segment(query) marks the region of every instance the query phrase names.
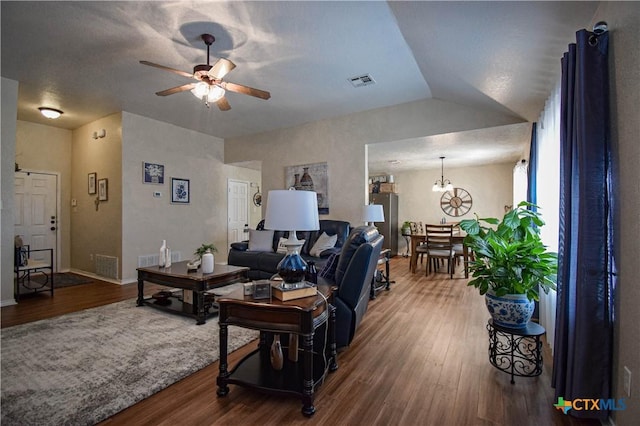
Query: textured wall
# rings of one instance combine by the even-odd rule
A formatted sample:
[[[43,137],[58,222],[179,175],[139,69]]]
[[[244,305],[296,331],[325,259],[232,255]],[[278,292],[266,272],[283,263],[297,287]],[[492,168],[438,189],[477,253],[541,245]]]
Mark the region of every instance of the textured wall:
[[[321,162],[328,162],[330,213],[326,218],[345,220],[360,224],[362,207],[366,203],[368,191],[365,148],[367,144],[400,140],[415,137],[504,125],[518,122],[516,118],[439,100],[431,99],[367,111],[331,119],[306,124],[301,126],[244,137],[225,140],[225,162],[229,163],[254,160],[262,160],[262,176],[265,195],[269,189],[283,189],[285,184],[284,166]]]
[[[627,366],[632,372],[632,398],[627,399],[626,410],[612,413],[617,425],[635,425],[640,417],[640,335],[640,287],[638,281],[640,274],[640,213],[640,170],[637,166],[640,162],[640,123],[637,104],[640,97],[640,8],[636,2],[602,2],[594,21],[607,21],[610,32],[610,63],[612,139],[615,157],[614,161],[618,164],[617,207],[616,223],[618,240],[617,244],[619,275],[617,302],[617,316],[615,335],[614,380],[615,398],[628,397],[623,389],[623,367]]]
[[[71,208],[71,268],[77,270],[95,273],[95,254],[118,257],[120,259],[118,276],[121,277],[122,240],[121,236],[122,220],[122,155],[121,114],[117,113],[100,119],[74,130],[73,135],[71,166],[72,174],[71,189],[71,197],[77,201],[77,205]],[[96,210],[95,202],[97,195],[88,195],[88,173],[97,172],[97,179],[108,178],[108,201],[101,202]],[[106,129],[106,137],[94,140],[91,134],[101,129]]]

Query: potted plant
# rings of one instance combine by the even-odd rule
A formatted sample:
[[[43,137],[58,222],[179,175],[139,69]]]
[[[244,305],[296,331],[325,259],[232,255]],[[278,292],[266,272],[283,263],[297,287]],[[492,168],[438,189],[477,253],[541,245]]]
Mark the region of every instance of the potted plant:
[[[212,244],[203,244],[193,253],[196,255],[201,259],[204,254],[208,251],[212,253],[217,251],[216,247]]]
[[[401,230],[402,235],[411,235],[411,222],[409,221],[404,221],[402,225]]]
[[[534,204],[522,202],[516,208],[506,213],[501,221],[495,218],[479,218],[460,221],[460,226],[467,234],[464,242],[473,251],[474,259],[468,263],[473,278],[468,285],[476,287],[485,298],[488,309],[497,325],[513,328],[525,328],[532,315],[535,301],[539,300],[539,287],[546,293],[551,289],[556,290],[557,254],[547,250],[540,237],[540,228],[544,223],[539,212],[527,209]]]

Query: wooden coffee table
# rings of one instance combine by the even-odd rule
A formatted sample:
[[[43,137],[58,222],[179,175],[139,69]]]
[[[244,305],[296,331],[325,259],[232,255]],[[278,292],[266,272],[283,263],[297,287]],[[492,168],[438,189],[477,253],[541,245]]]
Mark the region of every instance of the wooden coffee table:
[[[213,273],[203,274],[201,268],[196,271],[187,271],[187,261],[173,263],[170,268],[161,268],[157,266],[138,268],[138,289],[137,306],[151,306],[155,308],[196,318],[198,325],[205,323],[207,314],[205,310],[205,291],[229,285],[238,282],[247,282],[249,268],[220,264],[216,264]],[[144,297],[144,281],[169,287],[193,291],[193,302],[189,303],[176,297],[168,298],[172,302],[167,305],[161,305],[154,303],[153,299]]]

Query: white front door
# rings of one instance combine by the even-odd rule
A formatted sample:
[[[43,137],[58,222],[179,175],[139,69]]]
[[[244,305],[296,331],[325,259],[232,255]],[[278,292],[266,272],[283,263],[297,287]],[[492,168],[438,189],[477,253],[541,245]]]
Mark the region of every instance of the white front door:
[[[55,263],[57,263],[57,230],[58,226],[57,209],[57,175],[29,172],[15,172],[15,187],[14,194],[15,200],[14,221],[14,233],[22,238],[24,244],[30,245],[30,250],[43,249],[53,249]],[[38,260],[48,260],[48,253],[34,253],[31,257]]]
[[[242,241],[248,238],[248,235],[245,235],[244,230],[248,225],[249,221],[249,200],[248,196],[249,190],[249,183],[244,181],[230,180],[228,182],[228,244],[235,242]]]

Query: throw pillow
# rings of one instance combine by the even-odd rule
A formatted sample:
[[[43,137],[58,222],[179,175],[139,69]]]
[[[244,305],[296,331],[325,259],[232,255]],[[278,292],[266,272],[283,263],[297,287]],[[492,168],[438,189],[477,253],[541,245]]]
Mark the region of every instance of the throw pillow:
[[[287,250],[287,248],[285,244],[289,238],[281,237],[278,244],[276,252],[278,253],[282,253],[286,254]],[[303,246],[306,240],[302,239],[304,240],[299,240],[301,245],[302,246]]]
[[[249,242],[248,251],[273,252],[273,240],[274,230],[265,230],[261,231],[249,229]]]
[[[333,248],[337,242],[337,234],[330,236],[324,232],[318,237],[316,242],[308,253],[312,256],[316,257],[320,257],[321,253],[325,250]]]
[[[323,269],[319,272],[319,276],[332,281],[335,281],[335,273],[338,262],[339,257],[339,253],[332,253],[329,257]]]

